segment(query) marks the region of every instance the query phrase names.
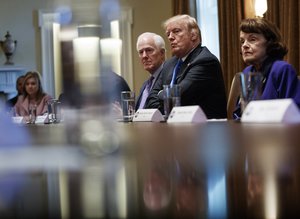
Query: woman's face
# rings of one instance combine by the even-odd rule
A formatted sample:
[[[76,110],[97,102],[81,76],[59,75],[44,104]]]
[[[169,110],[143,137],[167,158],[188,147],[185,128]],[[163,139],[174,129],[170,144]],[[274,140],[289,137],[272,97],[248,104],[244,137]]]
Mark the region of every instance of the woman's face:
[[[38,90],[39,87],[38,82],[35,78],[31,77],[32,78],[27,79],[25,83],[25,89],[28,95],[31,96],[35,96],[37,94]]]
[[[260,66],[267,56],[266,49],[267,41],[263,34],[253,33],[246,33],[242,31],[240,33],[240,39],[241,47],[242,57],[244,61],[247,65],[255,65],[256,67]]]

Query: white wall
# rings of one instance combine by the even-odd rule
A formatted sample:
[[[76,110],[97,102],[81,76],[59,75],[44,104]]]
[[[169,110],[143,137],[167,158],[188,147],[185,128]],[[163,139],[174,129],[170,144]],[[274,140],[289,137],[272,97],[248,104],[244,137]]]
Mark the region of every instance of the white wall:
[[[74,9],[74,19],[77,22],[91,22],[96,20],[99,16],[96,9],[100,2],[105,0],[88,0],[90,1],[73,0],[0,0],[1,5],[0,10],[0,40],[3,40],[7,30],[11,32],[12,38],[18,42],[17,49],[13,58],[15,65],[24,67],[28,70],[37,70],[41,72],[41,48],[40,31],[38,25],[38,9],[49,10],[53,10],[59,5],[71,5]],[[172,9],[171,4],[172,0],[153,0],[149,1],[145,0],[119,0],[121,7],[125,6],[132,7],[133,11],[132,42],[133,62],[133,75],[134,85],[131,89],[138,91],[143,82],[148,76],[139,62],[136,52],[136,40],[139,34],[146,31],[150,31],[155,32],[164,36],[164,32],[161,26],[162,21],[170,17]],[[5,57],[2,50],[0,50],[0,67],[5,61]]]
[[[4,0],[0,0],[1,4],[0,11],[0,39],[5,40],[6,31],[9,31],[12,36],[13,40],[17,40],[17,48],[15,54],[13,58],[15,65],[24,67],[29,70],[34,69],[40,70],[40,51],[38,46],[39,44],[39,32],[37,26],[37,9],[46,7],[45,0],[25,0],[27,1],[19,0],[12,0],[8,1]],[[3,65],[6,59],[4,54],[1,49],[0,56],[0,65]]]

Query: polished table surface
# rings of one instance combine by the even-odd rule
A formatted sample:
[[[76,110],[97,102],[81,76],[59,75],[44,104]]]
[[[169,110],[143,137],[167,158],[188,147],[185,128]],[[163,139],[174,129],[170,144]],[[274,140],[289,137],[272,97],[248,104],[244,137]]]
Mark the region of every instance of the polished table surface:
[[[92,122],[79,126],[75,124],[18,125],[1,133],[1,139],[12,138],[12,144],[1,141],[0,156],[0,218],[294,218],[300,215],[300,125],[279,125],[245,124],[232,121],[216,121],[203,124],[177,124],[140,122],[134,123],[122,123]],[[18,143],[18,136],[23,143]]]

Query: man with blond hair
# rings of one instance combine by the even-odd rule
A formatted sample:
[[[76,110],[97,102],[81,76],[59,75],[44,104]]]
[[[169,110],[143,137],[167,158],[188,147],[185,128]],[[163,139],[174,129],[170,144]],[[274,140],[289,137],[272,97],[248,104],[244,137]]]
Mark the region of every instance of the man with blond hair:
[[[167,37],[169,41],[173,57],[166,61],[162,72],[151,92],[146,103],[146,108],[158,108],[163,113],[163,104],[160,93],[164,85],[171,84],[169,85],[177,84],[180,86],[181,92],[181,106],[195,105],[199,105],[206,115],[208,119],[215,118],[227,118],[226,107],[226,96],[224,82],[220,62],[206,47],[201,45],[202,41],[201,37],[201,33],[196,20],[188,15],[177,15],[165,21],[163,24]]]

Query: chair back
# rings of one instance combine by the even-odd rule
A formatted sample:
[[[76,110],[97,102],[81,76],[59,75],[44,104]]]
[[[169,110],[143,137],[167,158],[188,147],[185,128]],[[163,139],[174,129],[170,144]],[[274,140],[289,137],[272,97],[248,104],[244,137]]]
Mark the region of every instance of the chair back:
[[[240,82],[239,73],[236,73],[234,77],[233,78],[230,89],[228,97],[227,108],[227,119],[233,119],[233,113],[236,107],[237,101],[240,95]]]

